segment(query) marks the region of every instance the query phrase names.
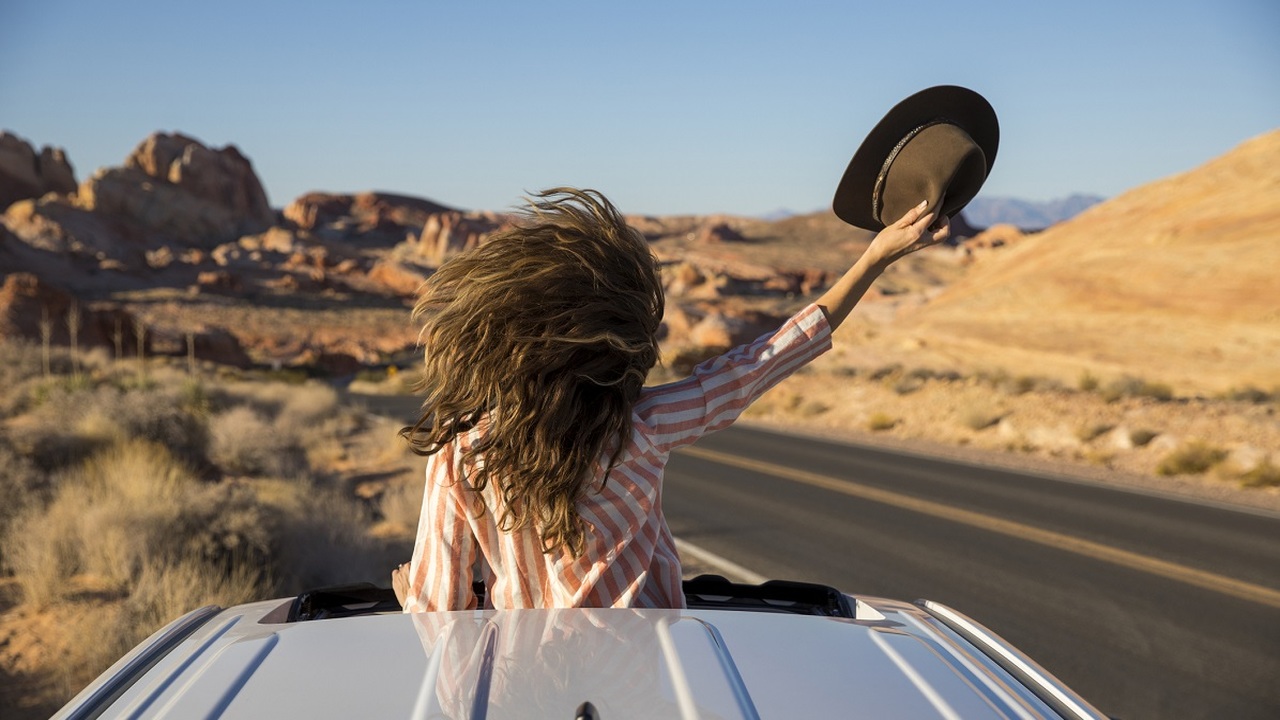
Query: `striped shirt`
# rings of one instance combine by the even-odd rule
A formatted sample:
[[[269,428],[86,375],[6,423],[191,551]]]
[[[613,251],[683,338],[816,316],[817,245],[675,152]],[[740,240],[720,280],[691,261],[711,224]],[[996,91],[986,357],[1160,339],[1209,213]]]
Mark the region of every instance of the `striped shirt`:
[[[564,549],[543,554],[537,530],[530,525],[511,533],[498,530],[501,500],[493,482],[482,491],[484,510],[475,512],[474,493],[456,476],[459,457],[485,432],[483,422],[428,458],[424,496],[410,572],[405,612],[474,609],[478,603],[471,587],[473,565],[478,561],[486,587],[486,604],[499,609],[566,607],[684,607],[681,564],[662,510],[662,477],[670,453],[707,433],[728,427],[752,401],[831,347],[831,331],[822,309],[811,304],[769,335],[700,364],[687,379],[644,389],[634,408],[631,436],[603,488],[590,490],[576,508],[585,525],[585,552],[576,557]],[[597,467],[603,473],[605,457]]]

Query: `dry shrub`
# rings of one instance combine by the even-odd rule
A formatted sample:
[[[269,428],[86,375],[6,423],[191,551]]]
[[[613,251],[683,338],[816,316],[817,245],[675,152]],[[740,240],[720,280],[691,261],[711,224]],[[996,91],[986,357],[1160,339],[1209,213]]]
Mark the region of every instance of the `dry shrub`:
[[[199,560],[209,567],[217,568],[229,573],[241,566],[270,569],[281,521],[259,499],[251,486],[241,483],[227,482],[202,488],[188,497],[180,510],[167,520],[162,532],[177,556]]]
[[[289,393],[284,397],[276,419],[278,427],[301,434],[322,420],[334,416],[339,409],[340,399],[337,392],[331,386],[315,383],[309,383],[300,387],[291,387]]]
[[[1266,460],[1253,468],[1243,473],[1239,477],[1240,482],[1243,487],[1259,488],[1274,487],[1280,487],[1280,468]]]
[[[122,602],[103,605],[80,605],[78,612],[68,614],[68,636],[72,638],[94,638],[93,642],[68,642],[67,653],[53,666],[56,680],[67,698],[79,691],[113,663],[159,628],[186,613],[204,605],[230,606],[262,598],[268,587],[260,572],[244,564],[227,573],[213,573],[199,559],[186,558],[166,563],[149,562],[142,567],[135,582]]]
[[[961,419],[963,425],[973,431],[981,431],[997,424],[1003,417],[1003,413],[984,407],[971,407],[963,412]]]
[[[27,411],[38,402],[42,387],[50,383],[44,375],[42,352],[40,345],[13,338],[0,338],[0,417],[12,417]],[[64,352],[57,350],[51,352],[50,369],[52,373],[69,373],[72,368]]]
[[[1115,425],[1107,423],[1086,423],[1079,426],[1076,430],[1075,437],[1083,443],[1088,443],[1113,429]]]
[[[1165,383],[1153,382],[1132,376],[1125,376],[1112,381],[1102,388],[1101,396],[1107,402],[1115,402],[1125,397],[1148,398],[1163,402],[1171,400],[1174,394],[1171,386]]]
[[[209,459],[230,473],[254,476],[277,477],[294,477],[307,471],[307,459],[297,437],[279,431],[270,420],[252,407],[243,404],[216,415],[210,420],[210,438]]]
[[[1078,383],[1078,387],[1081,391],[1088,392],[1092,392],[1098,389],[1100,382],[1098,378],[1090,372],[1084,371],[1079,378]]]
[[[1232,401],[1259,404],[1267,403],[1277,398],[1276,393],[1266,391],[1251,385],[1247,385],[1242,387],[1233,387],[1224,394],[1225,398]]]
[[[375,560],[377,550],[366,532],[371,521],[356,502],[331,490],[311,487],[298,483],[294,492],[278,498],[279,523],[273,557],[276,592],[292,595],[309,588],[360,581],[387,583],[385,563]]]
[[[1158,474],[1167,476],[1183,474],[1202,474],[1224,460],[1228,455],[1227,451],[1205,442],[1196,440],[1183,444],[1162,459],[1157,465],[1156,470]]]
[[[41,608],[65,595],[67,579],[78,573],[89,573],[115,585],[127,585],[147,558],[174,545],[163,534],[165,523],[179,513],[182,501],[197,485],[188,468],[174,458],[164,447],[144,441],[133,440],[114,445],[56,480],[57,492],[47,508],[33,509],[14,523],[6,540],[7,556],[27,601]]]
[[[200,413],[184,404],[180,386],[150,386],[126,390],[112,385],[95,387],[53,382],[44,401],[24,418],[22,441],[23,448],[41,468],[49,470],[76,464],[103,447],[130,438],[143,439],[164,445],[191,464],[203,461],[208,441],[206,424]]]
[[[14,449],[5,435],[0,434],[0,499],[0,539],[4,538],[14,520],[22,514],[47,503],[51,492],[47,475],[39,470],[31,460]],[[0,569],[6,565],[7,544],[0,544]]]
[[[402,479],[389,483],[378,499],[378,509],[384,521],[398,529],[410,534],[415,533],[421,511],[424,487],[424,477],[418,473],[411,473]]]
[[[1160,434],[1159,432],[1149,429],[1140,428],[1132,430],[1129,434],[1130,442],[1136,447],[1144,447]]]
[[[893,391],[899,395],[906,395],[916,392],[924,387],[925,381],[918,377],[908,376],[896,382],[893,386]]]
[[[351,436],[363,428],[361,415],[342,407],[338,393],[330,387],[317,383],[294,385],[271,385],[259,383],[241,383],[222,394],[212,405],[223,409],[212,418],[210,458],[217,464],[234,473],[256,476],[291,477],[301,475],[313,468],[332,468],[346,458],[346,450],[338,438]]]
[[[868,421],[868,428],[873,431],[884,431],[889,430],[896,426],[898,422],[896,418],[884,413],[877,412],[870,417]]]

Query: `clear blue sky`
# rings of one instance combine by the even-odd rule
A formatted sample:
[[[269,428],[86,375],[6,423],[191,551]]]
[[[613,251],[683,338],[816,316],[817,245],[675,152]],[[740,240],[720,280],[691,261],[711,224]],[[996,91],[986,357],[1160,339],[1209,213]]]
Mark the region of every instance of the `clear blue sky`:
[[[996,108],[1003,128],[999,160],[982,194],[1045,200],[1080,192],[1111,195],[1203,163],[1253,136],[1280,127],[1280,3],[1275,0],[922,2],[637,2],[273,2],[269,0],[1,0],[0,5],[0,126],[35,143],[66,147],[81,180],[103,165],[117,165],[140,140],[155,130],[178,130],[216,146],[233,143],[251,158],[276,207],[309,190],[343,192],[378,189],[417,195],[467,209],[506,209],[526,191],[561,184],[598,188],[629,213],[763,214],[783,207],[805,212],[826,206],[851,153],[884,112],[904,96],[934,84],[961,84],[982,92]]]

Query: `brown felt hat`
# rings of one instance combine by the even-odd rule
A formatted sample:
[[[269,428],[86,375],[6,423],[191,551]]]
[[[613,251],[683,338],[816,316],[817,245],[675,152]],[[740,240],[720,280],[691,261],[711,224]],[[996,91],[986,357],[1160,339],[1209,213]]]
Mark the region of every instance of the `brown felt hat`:
[[[870,132],[852,158],[834,195],[833,210],[842,220],[857,227],[877,231],[894,222],[923,200],[928,200],[928,211],[951,217],[975,197],[990,172],[998,149],[999,131],[996,115],[990,104],[977,92],[958,86],[936,86],[917,93],[898,103]]]

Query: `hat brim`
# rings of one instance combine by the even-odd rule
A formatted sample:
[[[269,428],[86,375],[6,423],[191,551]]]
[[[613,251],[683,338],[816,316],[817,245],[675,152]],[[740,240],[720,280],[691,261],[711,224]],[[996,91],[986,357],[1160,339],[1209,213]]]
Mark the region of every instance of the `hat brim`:
[[[914,130],[936,120],[943,120],[964,129],[985,155],[987,176],[994,162],[999,142],[999,129],[996,114],[989,102],[976,92],[959,86],[944,85],[925,89],[903,100],[891,109],[870,132],[852,158],[837,188],[833,201],[833,210],[840,219],[857,227],[877,231],[886,226],[878,217],[874,202],[876,181],[887,159],[899,142]],[[884,218],[890,223],[898,218]]]

